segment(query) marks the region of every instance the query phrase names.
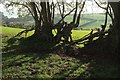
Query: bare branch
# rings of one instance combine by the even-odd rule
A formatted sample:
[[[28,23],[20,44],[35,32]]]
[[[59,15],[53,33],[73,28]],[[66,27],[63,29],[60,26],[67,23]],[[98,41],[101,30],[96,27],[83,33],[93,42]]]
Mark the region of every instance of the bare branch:
[[[39,14],[40,16],[41,14],[39,7],[36,5],[38,4],[35,5]]]
[[[101,8],[106,10],[106,8],[101,6],[96,0],[94,0],[97,5]]]
[[[74,7],[70,4],[68,3],[67,3],[66,4],[72,8]]]
[[[62,20],[72,12],[74,11],[76,7],[74,8],[62,18],[55,26],[61,22],[62,21],[64,21]]]
[[[30,31],[34,30],[34,28],[30,28],[32,29],[27,29],[20,32],[16,35],[13,37],[13,38],[21,36],[23,33],[28,33]]]
[[[83,2],[83,3],[82,7],[78,15],[77,22],[76,21],[77,26],[76,26],[77,28],[80,22],[80,17],[84,7],[86,0]]]
[[[110,12],[108,12],[108,14],[110,17],[113,23],[114,18],[113,20],[112,9],[109,5],[108,10],[109,8]],[[109,4],[109,3],[108,2],[108,4]]]
[[[73,18],[73,22],[75,23],[76,16],[77,16],[78,4],[77,0],[76,1],[76,8]]]
[[[54,25],[54,20],[55,8],[56,5],[52,2],[51,11],[52,9],[51,13],[52,15],[51,20],[52,18],[52,22]]]
[[[28,9],[31,14],[34,19],[35,17],[31,10],[28,6],[25,7]],[[27,4],[27,3],[26,2],[26,4]],[[28,3],[28,5],[29,5],[29,4]]]
[[[30,2],[30,5],[33,11],[34,15],[34,19],[37,20],[38,18],[36,7],[36,6],[35,2]]]
[[[109,5],[108,7],[108,8],[110,11],[111,12],[107,11],[107,13],[111,18],[113,22],[113,20],[112,11]],[[95,0],[94,0],[97,5],[101,8],[105,10],[107,10],[107,8],[100,6],[100,4]],[[109,2],[107,3],[109,4]]]
[[[62,2],[63,7],[62,10],[63,8],[62,14],[62,18],[63,18],[65,10],[65,5],[63,1]]]
[[[108,10],[109,4],[107,4],[107,6],[105,16],[105,22],[103,26],[102,24],[102,30],[100,31],[104,32],[107,24],[108,15],[106,14],[108,14]],[[100,36],[103,37],[103,35]]]
[[[79,44],[79,43],[88,39],[92,37],[92,38],[99,37],[99,35],[104,34],[106,34],[110,31],[107,31],[103,32],[97,32],[90,35],[90,33],[86,35],[82,38],[70,43],[67,47],[71,46],[72,45]]]
[[[63,19],[62,14],[62,13],[59,2],[58,1],[58,0],[57,1],[57,2],[60,14]]]
[[[51,23],[51,14],[50,5],[48,1],[47,4],[47,14],[49,22]]]
[[[28,10],[31,14],[34,19],[34,14],[32,12],[30,8],[29,3],[26,2],[26,4],[27,5],[16,2],[10,2],[10,4],[8,4],[8,8],[10,5],[21,5],[27,8]]]

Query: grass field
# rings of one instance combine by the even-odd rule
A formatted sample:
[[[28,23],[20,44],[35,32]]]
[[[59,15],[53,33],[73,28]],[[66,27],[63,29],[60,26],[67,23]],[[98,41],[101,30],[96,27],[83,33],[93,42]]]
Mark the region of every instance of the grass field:
[[[2,35],[5,36],[12,37],[16,35],[18,33],[24,30],[24,29],[17,28],[13,28],[0,26],[0,28],[2,31]],[[28,33],[29,37],[33,32],[32,31]],[[24,36],[23,34],[22,36]]]
[[[1,26],[0,29],[1,31],[2,29],[2,36],[5,38],[2,38],[2,41],[5,43],[2,45],[6,45],[6,43],[5,42],[10,38],[14,36],[18,33],[24,30],[25,29],[15,28],[5,27]],[[90,30],[72,30],[72,34],[73,40],[76,40],[81,38],[90,32]],[[26,35],[28,36],[32,35],[34,32],[35,31],[31,31]],[[25,37],[25,34],[22,34],[21,37]],[[54,31],[53,29],[53,33],[56,33]],[[83,47],[83,45],[79,45],[82,47]]]
[[[55,53],[45,54],[40,53],[42,52],[36,53],[29,53],[29,51],[25,53],[21,53],[18,51],[19,52],[9,53],[3,53],[2,56],[2,77],[5,78],[37,78],[35,79],[40,78],[76,78],[76,77],[83,78],[91,78],[89,77],[96,78],[118,78],[119,76],[119,74],[118,65],[114,65],[114,64],[110,62],[106,59],[101,60],[101,59],[96,62],[93,58],[93,60],[90,60],[84,56],[85,57],[76,58],[64,55],[61,55],[54,52]],[[2,38],[3,41],[1,42],[4,42],[3,45],[5,44],[5,36],[11,37],[18,33],[19,32],[23,30],[23,29],[14,28],[4,27],[0,27],[1,30],[2,28],[2,33],[0,34],[4,35]],[[80,38],[91,31],[87,30],[85,31],[77,30],[73,30],[73,31],[72,35],[74,39],[76,39]],[[30,35],[34,32],[30,32],[29,35]]]
[[[1,25],[0,29],[2,30],[2,35],[5,36],[12,37],[16,35],[18,33],[24,30],[24,29],[17,28],[3,27]],[[90,30],[72,30],[73,41],[74,40],[79,39],[90,32]],[[35,31],[30,31],[28,34],[28,36],[32,35],[34,32]],[[24,37],[24,33],[22,36]],[[54,34],[54,31],[53,32]]]

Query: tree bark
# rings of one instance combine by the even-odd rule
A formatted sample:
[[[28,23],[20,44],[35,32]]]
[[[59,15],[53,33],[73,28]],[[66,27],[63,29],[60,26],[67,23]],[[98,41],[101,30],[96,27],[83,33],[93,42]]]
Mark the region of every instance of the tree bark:
[[[120,7],[120,2],[109,2],[109,3],[111,6],[113,10],[114,16],[113,24],[111,36],[112,36],[112,38],[111,42],[112,40],[111,44],[113,48],[114,50],[115,48],[115,52],[116,50],[118,54],[118,50],[120,47],[118,44],[119,44],[120,38],[119,33],[120,35],[120,9],[119,11]]]
[[[77,0],[76,1],[76,8],[73,18],[73,20],[74,24],[76,20],[78,7],[77,8],[78,4]]]
[[[76,23],[77,26],[75,27],[78,27],[80,23],[80,20],[81,14],[85,5],[86,0],[85,0],[82,5],[82,7],[80,11],[79,12]]]

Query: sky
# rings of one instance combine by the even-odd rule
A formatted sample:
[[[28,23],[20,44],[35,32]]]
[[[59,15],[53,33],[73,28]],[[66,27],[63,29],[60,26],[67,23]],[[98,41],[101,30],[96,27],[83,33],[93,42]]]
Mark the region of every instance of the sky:
[[[95,3],[96,2],[92,2],[88,0],[86,3],[85,7],[83,11],[83,13],[88,13],[86,14],[91,13],[103,13],[104,11],[104,10],[98,7]],[[13,12],[15,12],[13,14],[9,14],[9,12],[7,12],[4,5],[2,4],[0,4],[0,12],[4,12],[3,13],[6,17],[7,15],[9,19],[10,18],[14,17],[14,18],[18,17],[17,12],[18,12],[16,7]]]
[[[8,12],[6,10],[5,6],[2,4],[0,4],[0,12],[3,12],[4,15],[10,17],[8,18],[14,17],[14,18],[18,17],[17,12],[17,8],[13,10],[15,11],[12,11],[15,13],[11,14]]]

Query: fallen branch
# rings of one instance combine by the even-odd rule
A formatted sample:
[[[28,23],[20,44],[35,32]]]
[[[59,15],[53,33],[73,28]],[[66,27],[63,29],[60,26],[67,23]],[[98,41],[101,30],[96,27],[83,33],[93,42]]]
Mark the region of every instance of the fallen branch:
[[[88,39],[98,37],[102,34],[102,35],[108,33],[108,31],[104,31],[106,32],[97,32],[93,34],[92,33],[89,37],[88,35],[90,34],[87,34],[88,37],[86,37],[86,35],[82,38],[70,43],[67,47],[71,46],[72,45],[78,44],[83,41]]]
[[[18,37],[22,35],[24,33],[27,35],[28,32],[34,30],[34,28],[30,28],[32,29],[27,29],[18,33],[18,34],[13,37]]]
[[[14,43],[16,43],[14,42],[19,39],[15,38],[18,37],[22,35],[24,33],[25,33],[27,37],[27,33],[30,31],[34,30],[34,28],[30,28],[32,29],[27,29],[18,33],[18,34],[11,38],[7,41],[8,45],[10,45]]]

